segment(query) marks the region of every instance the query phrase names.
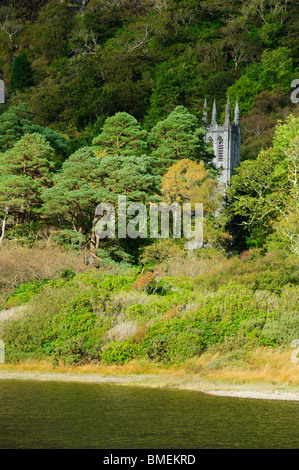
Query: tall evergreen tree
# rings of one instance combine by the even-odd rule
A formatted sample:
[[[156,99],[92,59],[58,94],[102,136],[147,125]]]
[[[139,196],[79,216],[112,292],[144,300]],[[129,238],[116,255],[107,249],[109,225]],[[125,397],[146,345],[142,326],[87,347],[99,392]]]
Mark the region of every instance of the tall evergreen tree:
[[[22,52],[19,56],[16,57],[13,63],[11,78],[10,85],[10,93],[14,94],[17,91],[22,91],[27,88],[32,86],[35,84],[33,72],[31,65],[27,56],[26,52]]]
[[[204,137],[206,132],[204,128],[200,126],[198,119],[193,115],[183,106],[178,106],[171,112],[167,118],[157,124],[151,131],[148,139],[152,149],[152,153],[156,160],[156,166],[164,173],[166,169],[179,160],[186,159],[197,161],[204,161],[207,167],[211,166],[211,162],[213,155],[209,147],[205,142]]]
[[[11,107],[0,116],[0,151],[5,151],[13,147],[21,138],[25,134],[39,133],[45,137],[47,141],[55,151],[56,155],[56,165],[59,166],[66,157],[68,142],[66,138],[57,132],[49,128],[46,128],[31,122],[33,117],[26,103],[19,104],[21,105]]]
[[[118,202],[118,195],[126,196],[127,200],[127,204],[134,203],[145,203],[156,200],[156,195],[159,191],[160,177],[152,174],[153,164],[153,157],[146,155],[138,156],[118,155],[101,159],[98,171],[98,174],[101,181],[100,188],[100,202],[107,202],[116,205]],[[116,212],[116,238],[112,240],[104,240],[100,243],[100,247],[104,248],[106,252],[110,254],[112,259],[118,261],[125,261],[134,258],[137,260],[140,247],[148,242],[148,238],[143,238],[131,239],[130,237],[122,238],[117,237],[120,220],[119,217],[119,211]],[[132,217],[127,215],[126,220],[127,224]],[[101,251],[100,256],[104,256]]]
[[[24,133],[24,125],[30,125],[30,120],[32,116],[26,104],[21,104],[17,106],[10,107],[7,111],[0,115],[0,152],[5,151],[13,147],[17,141],[21,138]]]
[[[2,214],[13,216],[13,225],[21,223],[27,223],[34,218],[38,217],[42,202],[41,197],[41,192],[44,187],[50,187],[52,180],[51,173],[54,167],[53,160],[54,156],[54,152],[44,137],[39,134],[31,134],[29,135],[24,135],[16,145],[10,150],[1,155],[0,162],[0,210]]]
[[[137,156],[118,155],[114,157],[107,157],[101,160],[99,166],[98,173],[102,183],[100,192],[102,201],[107,202],[116,202],[119,195],[126,195],[128,201],[145,203],[149,199],[158,192],[160,177],[152,174],[153,162],[153,158],[147,155]]]
[[[103,156],[130,155],[141,155],[146,153],[147,147],[147,133],[133,116],[125,112],[120,112],[106,119],[103,129],[100,135],[94,138],[93,143],[96,147],[97,151]]]
[[[43,192],[44,209],[47,214],[56,220],[56,222],[60,227],[72,230],[76,233],[87,237],[91,232],[95,208],[99,201],[99,197],[100,182],[98,175],[99,159],[95,157],[94,152],[89,147],[80,149],[70,156],[64,163],[60,172],[55,175],[54,180],[54,187],[47,189]]]

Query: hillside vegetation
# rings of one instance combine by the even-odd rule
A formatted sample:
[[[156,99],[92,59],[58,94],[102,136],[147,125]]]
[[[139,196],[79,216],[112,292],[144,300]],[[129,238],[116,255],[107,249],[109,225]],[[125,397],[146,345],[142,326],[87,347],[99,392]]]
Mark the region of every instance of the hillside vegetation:
[[[87,362],[98,364],[123,364],[133,359],[145,358],[151,361],[166,363],[179,363],[194,357],[198,357],[205,351],[212,348],[228,352],[243,350],[244,354],[253,348],[267,346],[289,347],[292,340],[297,338],[299,333],[298,292],[299,267],[296,258],[291,256],[283,262],[270,254],[265,257],[253,250],[244,259],[226,261],[223,257],[217,263],[206,254],[193,260],[193,264],[201,274],[194,277],[169,277],[161,270],[139,274],[131,268],[128,272],[111,273],[97,272],[93,269],[76,275],[71,269],[55,279],[46,279],[21,285],[7,300],[3,307],[7,310],[25,305],[20,316],[1,322],[1,334],[5,341],[8,361],[52,358],[53,364],[83,364]]]
[[[288,348],[293,340],[299,338],[298,288],[299,270],[299,106],[291,98],[291,82],[298,77],[297,0],[184,1],[156,0],[34,0],[18,1],[4,0],[0,7],[0,65],[8,93],[8,102],[0,107],[0,337],[5,341],[7,362],[50,359],[53,364],[124,364],[134,359],[164,364],[178,364],[214,350],[232,359],[256,348]],[[202,250],[184,250],[185,238],[175,239],[152,239],[129,214],[125,220],[141,232],[137,238],[119,236],[120,219],[116,216],[116,237],[102,239],[97,235],[95,210],[100,201],[116,205],[119,195],[126,196],[127,204],[142,203],[148,216],[151,203],[190,203],[203,202],[204,239]],[[211,145],[205,142],[206,128],[201,116],[204,100],[208,102],[209,118],[214,98],[217,103],[218,121],[223,123],[225,104],[229,96],[233,108],[238,97],[241,114],[242,138],[241,164],[235,171],[225,195],[218,181]]]

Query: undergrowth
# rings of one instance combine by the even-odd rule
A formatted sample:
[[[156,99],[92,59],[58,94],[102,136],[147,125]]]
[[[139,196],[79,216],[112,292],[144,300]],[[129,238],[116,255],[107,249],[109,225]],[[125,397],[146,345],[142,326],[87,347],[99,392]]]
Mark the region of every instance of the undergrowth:
[[[94,268],[83,273],[65,272],[59,278],[36,280],[19,286],[2,307],[7,308],[27,304],[23,315],[0,322],[0,336],[5,342],[6,362],[15,362],[23,360],[40,360],[51,358],[53,365],[63,364],[80,365],[89,363],[100,364],[125,364],[134,359],[143,359],[162,364],[178,364],[186,360],[199,357],[207,350],[225,348],[232,359],[235,350],[245,351],[258,347],[289,346],[292,340],[299,337],[299,290],[297,282],[282,285],[281,279],[276,284],[270,283],[270,289],[260,289],[259,283],[246,285],[241,278],[236,280],[236,272],[228,278],[226,284],[221,282],[211,288],[211,278],[170,277],[158,269],[151,269],[140,275],[135,268],[123,274],[107,274]],[[282,272],[272,269],[272,280]],[[221,367],[221,363],[214,363],[207,367]]]

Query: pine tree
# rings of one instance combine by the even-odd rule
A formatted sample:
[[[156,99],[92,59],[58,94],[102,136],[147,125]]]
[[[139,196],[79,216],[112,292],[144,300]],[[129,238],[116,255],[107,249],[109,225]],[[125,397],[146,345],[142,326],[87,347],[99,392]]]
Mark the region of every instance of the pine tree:
[[[11,78],[10,85],[10,93],[13,94],[17,91],[22,91],[27,88],[32,86],[35,84],[33,72],[32,68],[27,56],[26,52],[22,52],[19,56],[17,56],[13,63]]]
[[[54,217],[57,224],[64,228],[73,230],[75,233],[88,236],[91,230],[95,209],[100,200],[99,189],[100,191],[100,180],[98,176],[99,159],[95,157],[94,152],[89,147],[80,149],[70,156],[64,163],[60,172],[55,175],[54,180],[54,187],[47,189],[43,192],[44,210],[49,216]]]
[[[12,175],[23,176],[27,176],[42,186],[49,186],[51,179],[50,173],[54,166],[53,161],[55,157],[54,150],[46,140],[46,138],[38,133],[33,133],[31,134],[25,134],[15,145],[12,149],[2,154],[0,161],[1,169],[1,175],[6,176]]]
[[[24,135],[17,144],[10,150],[1,155],[0,162],[0,212],[3,214],[13,216],[13,224],[28,223],[34,218],[39,217],[42,200],[41,199],[41,192],[44,187],[50,187],[52,180],[52,176],[54,152],[44,137],[39,134]]]
[[[5,151],[13,147],[18,140],[23,136],[24,132],[24,125],[29,126],[32,115],[29,110],[26,104],[22,104],[17,106],[11,107],[5,112],[0,116],[0,152]]]
[[[152,175],[153,161],[152,157],[147,155],[135,156],[120,155],[113,157],[107,157],[100,160],[98,172],[101,182],[101,199],[105,202],[116,202],[119,195],[126,195],[128,201],[145,203],[151,197],[158,192],[160,180],[160,176],[156,176]]]
[[[26,103],[19,104],[21,105],[11,107],[0,116],[0,152],[5,151],[13,147],[21,138],[25,134],[37,133],[43,135],[54,150],[56,154],[56,165],[59,167],[66,156],[68,145],[66,138],[54,130],[32,123],[32,115]]]
[[[141,203],[146,204],[147,202],[157,200],[156,195],[159,192],[160,176],[152,175],[153,161],[152,157],[147,155],[137,156],[118,155],[117,156],[101,158],[98,173],[101,182],[100,187],[100,202],[109,203],[116,205],[118,202],[118,195],[126,196],[127,200],[127,204],[134,203]],[[135,262],[138,257],[140,247],[148,243],[148,238],[143,238],[131,239],[130,237],[122,238],[117,238],[119,227],[119,213],[117,210],[116,217],[116,238],[112,240],[105,240],[101,241],[100,246],[111,256],[112,260],[119,261],[124,261],[135,258]],[[130,216],[127,216],[126,223],[129,223]],[[99,255],[102,257],[103,253],[99,251]]]
[[[111,156],[122,155],[127,156],[132,155],[139,156],[147,152],[147,133],[133,116],[125,112],[118,112],[114,116],[107,118],[103,127],[102,133],[93,140],[93,144],[101,156]]]
[[[203,160],[208,168],[213,156],[204,140],[205,133],[205,129],[200,127],[198,119],[182,106],[178,106],[167,118],[157,124],[151,131],[148,139],[152,149],[152,154],[156,159],[156,164],[159,171],[163,173],[171,165],[181,159],[187,159],[197,161]]]

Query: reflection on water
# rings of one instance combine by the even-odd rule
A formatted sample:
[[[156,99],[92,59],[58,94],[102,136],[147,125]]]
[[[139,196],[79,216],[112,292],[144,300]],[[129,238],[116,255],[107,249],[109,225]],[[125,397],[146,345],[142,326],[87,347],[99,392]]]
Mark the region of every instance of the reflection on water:
[[[96,384],[8,381],[0,381],[0,449],[15,448],[57,448],[136,449],[151,449],[264,448],[298,448],[299,441],[298,430],[298,403],[205,396],[195,391],[159,390],[134,387]]]

